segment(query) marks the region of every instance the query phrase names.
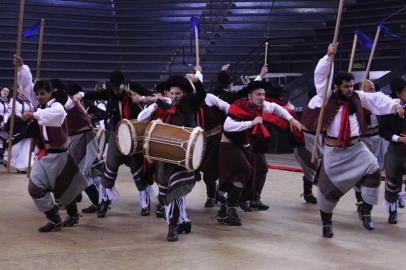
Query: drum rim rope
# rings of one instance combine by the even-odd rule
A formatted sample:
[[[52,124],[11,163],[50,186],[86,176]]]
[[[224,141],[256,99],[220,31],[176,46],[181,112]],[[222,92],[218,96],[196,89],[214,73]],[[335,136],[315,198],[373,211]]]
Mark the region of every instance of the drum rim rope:
[[[133,134],[137,135],[136,130],[134,126],[131,121],[132,120],[126,119],[122,119],[118,124],[116,128],[116,144],[120,153],[126,156],[130,156],[135,154],[137,153],[138,141],[139,140],[144,140],[145,134],[142,135],[144,136],[134,136],[136,137],[132,138],[131,134]],[[129,126],[131,142],[131,147],[134,146],[132,150],[130,150],[128,154],[124,154],[120,145],[118,142],[119,140],[119,135],[118,130],[122,123],[124,123],[128,128]]]
[[[188,146],[187,147],[185,161],[186,159],[186,169],[188,170],[192,170],[194,169],[189,167],[193,167],[193,160],[193,156],[190,155],[192,146],[192,144],[194,149],[195,147],[195,142],[192,140],[200,133],[202,133],[203,129],[199,127],[195,127],[192,131],[189,136]],[[193,136],[194,134],[195,136],[195,137]],[[199,163],[199,165],[198,168],[200,165]],[[190,164],[191,162],[192,164]]]

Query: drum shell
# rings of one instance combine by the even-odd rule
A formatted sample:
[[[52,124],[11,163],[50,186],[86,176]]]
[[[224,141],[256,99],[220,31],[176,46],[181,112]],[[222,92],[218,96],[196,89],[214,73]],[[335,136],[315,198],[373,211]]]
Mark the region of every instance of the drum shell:
[[[131,147],[130,151],[128,155],[129,156],[133,155],[137,153],[142,153],[143,149],[144,137],[145,130],[148,124],[140,122],[134,119],[132,120],[123,119],[117,124],[116,133],[116,140],[119,151],[124,155],[125,155],[121,150],[121,148],[119,142],[119,137],[118,130],[121,124],[127,125],[130,131],[135,130],[135,135],[130,132],[131,134]]]
[[[154,125],[154,122],[150,122],[145,131],[145,136],[146,140],[144,144],[144,156],[153,160],[156,158],[168,160],[167,162],[179,165],[186,168],[192,168],[192,156],[187,160],[185,160],[186,153],[192,132],[193,132],[194,128],[174,126],[166,124],[159,124]],[[193,139],[190,151],[193,154],[195,140]],[[204,131],[202,130],[204,137],[204,146],[206,138]],[[167,142],[161,144],[160,140]],[[170,144],[165,143],[170,141]],[[154,130],[150,131],[152,127]],[[204,156],[204,149],[203,154]]]

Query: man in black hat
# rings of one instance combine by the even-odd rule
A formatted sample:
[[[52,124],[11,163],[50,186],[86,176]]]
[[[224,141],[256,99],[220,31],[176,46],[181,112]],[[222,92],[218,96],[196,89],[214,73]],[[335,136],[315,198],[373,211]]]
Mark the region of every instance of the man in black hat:
[[[166,83],[169,90],[170,104],[163,97],[157,96],[155,102],[142,111],[136,119],[141,122],[146,122],[154,118],[158,117],[165,123],[178,126],[197,127],[197,114],[201,104],[205,101],[206,93],[202,84],[196,76],[192,74],[187,74],[188,80],[185,76],[179,75],[171,76]],[[169,225],[167,237],[167,241],[177,241],[179,233],[190,233],[192,224],[186,212],[186,195],[191,192],[197,179],[195,171],[188,171],[183,167],[173,164],[162,162],[158,162],[157,167],[157,181],[159,188],[160,197],[165,206],[166,219]],[[193,83],[196,91],[194,94],[192,86],[188,79]]]
[[[380,135],[390,142],[385,157],[385,172],[386,176],[385,189],[385,205],[389,213],[388,222],[390,224],[396,224],[398,221],[397,213],[398,201],[400,196],[404,198],[406,194],[401,192],[403,174],[406,174],[406,119],[396,114],[390,114],[381,117],[379,120],[379,131]],[[392,97],[400,99],[400,104],[405,110],[406,106],[406,83],[404,79],[400,78],[395,78],[391,83]]]
[[[217,216],[218,223],[236,226],[241,226],[241,221],[236,208],[240,201],[243,189],[246,189],[249,199],[253,198],[255,193],[260,187],[262,183],[257,183],[253,178],[255,171],[267,166],[264,158],[254,157],[253,148],[260,147],[262,142],[270,136],[267,130],[263,124],[263,112],[274,113],[280,116],[288,121],[292,129],[296,127],[300,129],[300,123],[293,118],[285,109],[276,104],[265,101],[265,92],[266,84],[259,81],[253,81],[240,93],[247,96],[247,98],[240,99],[231,105],[224,126],[224,131],[221,142],[219,151],[220,189],[228,192],[228,197],[225,203],[222,203]]]
[[[144,164],[144,158],[142,154],[136,154],[129,156],[125,156],[120,153],[117,146],[115,130],[119,121],[123,119],[136,119],[142,108],[139,104],[142,96],[133,92],[126,85],[124,75],[121,71],[113,71],[110,75],[110,79],[106,91],[94,91],[83,93],[78,93],[73,98],[77,100],[81,98],[89,100],[107,100],[106,121],[110,121],[110,134],[104,172],[102,176],[101,186],[101,193],[102,199],[97,212],[97,216],[101,218],[105,217],[112,201],[118,198],[118,194],[114,187],[119,167],[124,164],[130,167],[131,173],[136,186],[140,194],[141,212],[142,217],[150,214],[150,196],[152,189],[150,178],[146,176],[143,170]],[[132,86],[135,90],[140,89],[145,91],[141,84],[133,84]]]

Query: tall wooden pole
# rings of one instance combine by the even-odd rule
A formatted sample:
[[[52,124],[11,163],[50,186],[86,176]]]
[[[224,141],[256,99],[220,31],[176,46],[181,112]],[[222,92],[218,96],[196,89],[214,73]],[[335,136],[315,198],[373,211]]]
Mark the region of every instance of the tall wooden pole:
[[[265,49],[264,62],[266,66],[268,63],[268,48],[269,44],[267,41],[265,44]]]
[[[331,58],[331,60],[328,68],[328,72],[326,78],[326,82],[325,87],[323,91],[323,100],[319,116],[317,128],[316,133],[315,144],[314,144],[312,153],[311,162],[314,163],[316,158],[318,144],[321,131],[321,126],[323,121],[325,108],[327,97],[327,91],[330,86],[330,76],[332,71],[332,67],[334,62],[334,54]],[[337,43],[340,28],[343,9],[344,0],[340,0],[339,5],[336,23],[334,36],[333,41],[333,43]]]
[[[11,163],[12,144],[12,140],[14,133],[15,113],[15,109],[17,93],[18,83],[17,84],[18,69],[18,65],[15,65],[14,72],[13,94],[12,111],[10,121],[9,140],[8,151],[7,172],[10,173]],[[20,0],[19,9],[19,14],[18,29],[16,49],[16,56],[20,58],[21,51],[22,35],[24,15],[25,0]]]
[[[199,31],[196,25],[195,28],[195,46],[196,62],[196,66],[199,66],[200,64],[200,60],[199,43]]]
[[[365,86],[366,81],[368,78],[368,77],[371,67],[374,56],[378,42],[380,34],[381,29],[380,26],[378,26],[374,41],[373,46],[371,50],[370,56],[368,62],[365,74],[362,82],[362,86],[361,86],[360,90],[363,90]]]
[[[39,80],[40,78],[40,72],[42,59],[43,43],[44,29],[45,21],[42,17],[41,22],[39,39],[39,42],[37,58],[36,74],[35,81]]]
[[[350,58],[348,69],[348,72],[351,73],[352,71],[354,59],[357,45],[357,41],[358,37],[357,34],[354,34],[353,44],[351,53]]]
[[[40,78],[40,71],[42,59],[43,40],[44,32],[45,21],[42,17],[41,22],[39,38],[39,41],[37,59],[36,74],[35,78],[35,82],[37,82]],[[28,163],[28,173],[27,171],[28,176],[29,176],[31,169],[31,165],[32,154],[34,146],[34,140],[32,137],[30,144],[29,156]]]

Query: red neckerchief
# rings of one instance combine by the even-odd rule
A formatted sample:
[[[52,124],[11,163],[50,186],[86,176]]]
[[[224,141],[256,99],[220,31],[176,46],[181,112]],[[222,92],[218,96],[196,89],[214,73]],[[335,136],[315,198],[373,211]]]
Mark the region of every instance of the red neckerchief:
[[[289,124],[287,120],[278,116],[277,115],[268,113],[264,113],[263,119],[268,122],[282,129],[286,129],[287,128]],[[287,104],[279,100],[271,98],[266,98],[266,101],[271,102],[273,102],[281,106],[285,109],[297,120],[297,116],[294,110],[288,106],[287,105]],[[304,136],[303,132],[295,127],[294,126],[292,133],[293,136],[296,141],[297,142],[303,144],[304,142]]]
[[[349,116],[349,101],[346,101],[338,100],[338,104],[342,105],[341,119],[340,123],[339,134],[337,140],[337,146],[341,146],[345,148],[349,145],[351,134],[351,130]]]
[[[45,148],[40,148],[36,155],[37,159],[38,160],[39,160],[45,156],[46,154],[46,150],[45,146],[43,147]],[[43,133],[44,128],[46,128],[46,127],[39,125],[38,125],[40,137],[43,143],[45,145],[45,141]]]
[[[168,115],[166,119],[165,123],[171,123],[173,117],[176,113],[177,108],[176,105],[173,105],[166,111]]]
[[[127,96],[125,96],[122,100],[122,119],[130,119],[131,115],[131,104],[132,102],[131,97]]]
[[[155,119],[160,119],[164,122],[166,122],[166,121],[168,117],[168,112],[160,107],[158,107],[155,113]]]
[[[245,121],[253,120],[254,118],[258,116],[262,117],[263,115],[262,109],[257,106],[253,104],[247,99],[240,99],[235,102],[231,105],[229,109],[228,114],[238,119]],[[259,124],[251,128],[251,135],[257,136],[260,139],[266,139],[270,137],[269,132],[263,124]]]

